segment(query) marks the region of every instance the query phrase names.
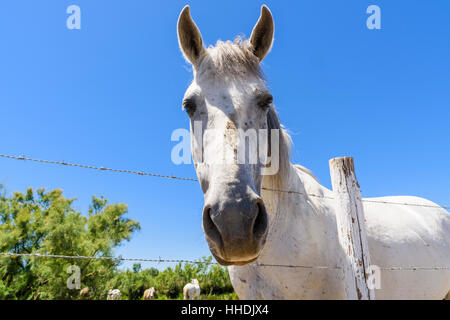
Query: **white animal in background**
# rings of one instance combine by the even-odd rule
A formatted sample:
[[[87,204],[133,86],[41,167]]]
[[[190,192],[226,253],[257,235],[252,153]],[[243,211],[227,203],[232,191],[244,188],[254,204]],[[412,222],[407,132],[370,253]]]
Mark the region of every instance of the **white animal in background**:
[[[81,288],[79,295],[81,300],[87,299],[89,296],[89,289],[90,288],[86,287],[82,289]]]
[[[121,293],[119,289],[112,289],[114,290],[110,289],[108,293],[107,300],[121,300]]]
[[[219,41],[215,46],[205,47],[199,30],[190,15],[190,9],[187,5],[180,15],[178,23],[178,40],[185,58],[192,64],[194,77],[183,98],[183,107],[190,119],[192,155],[204,197],[203,228],[211,252],[220,264],[228,266],[231,282],[240,299],[344,299],[345,293],[341,273],[333,268],[339,263],[341,256],[336,219],[336,205],[333,192],[320,184],[307,169],[290,163],[289,156],[291,147],[290,138],[282,128],[273,100],[262,74],[260,63],[272,47],[274,28],[272,14],[266,6],[262,6],[260,17],[253,30],[249,40]],[[427,199],[406,196],[363,199],[369,249],[372,264],[381,267],[450,267],[450,214],[445,210]],[[443,299],[450,291],[450,269],[436,271],[422,270],[410,271],[382,270],[381,288],[375,291],[376,299]],[[259,158],[247,159],[258,152],[246,151],[247,140],[245,135],[256,137],[260,130],[264,138],[258,140]],[[265,267],[260,264],[331,266],[327,269]],[[321,127],[312,137],[318,140],[324,133]],[[379,169],[374,158],[370,171]],[[426,171],[430,163],[425,163],[422,169]],[[421,180],[416,182],[420,191]]]
[[[199,283],[197,279],[193,279],[192,278],[191,283],[186,284],[183,289],[183,292],[184,300],[191,300],[198,299],[200,294],[200,288]]]
[[[144,300],[153,300],[154,298],[155,288],[153,287],[150,288],[144,291],[144,297],[143,295]]]

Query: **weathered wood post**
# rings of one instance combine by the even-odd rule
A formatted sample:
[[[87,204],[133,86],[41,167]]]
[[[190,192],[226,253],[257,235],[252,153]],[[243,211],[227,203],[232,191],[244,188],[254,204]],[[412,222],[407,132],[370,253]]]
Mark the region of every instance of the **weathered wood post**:
[[[373,300],[375,297],[374,291],[368,284],[368,275],[366,275],[366,270],[371,264],[366,232],[363,208],[361,200],[361,195],[358,182],[356,178],[354,167],[354,162],[352,157],[340,157],[331,159],[329,162],[331,178],[337,209],[337,222],[339,241],[343,251],[341,264],[344,274],[345,288],[347,299],[354,300]]]

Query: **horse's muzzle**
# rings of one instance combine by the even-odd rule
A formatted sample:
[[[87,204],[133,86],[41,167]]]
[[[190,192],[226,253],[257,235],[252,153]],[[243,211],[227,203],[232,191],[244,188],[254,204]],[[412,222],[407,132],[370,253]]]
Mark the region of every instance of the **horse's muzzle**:
[[[203,211],[203,227],[210,250],[218,262],[223,265],[245,265],[257,259],[265,243],[268,230],[268,216],[262,199],[258,197],[251,197],[242,200],[231,199],[211,204],[206,204]]]

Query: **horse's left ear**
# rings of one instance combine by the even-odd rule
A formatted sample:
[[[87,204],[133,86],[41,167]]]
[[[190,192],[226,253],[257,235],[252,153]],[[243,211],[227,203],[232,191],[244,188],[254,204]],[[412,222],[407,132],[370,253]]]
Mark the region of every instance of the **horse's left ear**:
[[[259,59],[261,62],[270,50],[272,46],[274,33],[274,24],[272,15],[270,11],[266,5],[261,6],[261,14],[253,30],[250,38],[250,42],[252,46],[253,52]]]

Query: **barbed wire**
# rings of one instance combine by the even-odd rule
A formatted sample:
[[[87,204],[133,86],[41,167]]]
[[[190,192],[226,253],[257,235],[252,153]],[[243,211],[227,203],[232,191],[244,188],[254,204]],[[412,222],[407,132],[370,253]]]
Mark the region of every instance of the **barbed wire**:
[[[450,266],[448,267],[438,267],[440,266],[434,267],[416,267],[412,266],[410,267],[377,267],[381,270],[395,271],[399,271],[403,270],[407,271],[426,270],[426,271],[439,270],[450,270]],[[335,266],[316,266],[294,265],[290,265],[270,264],[257,264],[257,266],[266,267],[275,267],[294,268],[317,269],[330,269],[341,270],[342,268],[343,267]]]
[[[259,267],[272,267],[289,268],[293,268],[312,269],[324,269],[339,270],[343,268],[336,266],[317,266],[297,265],[291,265],[273,264],[257,263],[256,265]]]
[[[117,169],[87,165],[81,164],[71,163],[63,161],[47,160],[24,157],[25,156],[14,156],[10,155],[0,154],[0,157],[17,160],[26,161],[31,161],[41,163],[54,164],[66,166],[76,167],[95,170],[115,172],[133,174],[141,176],[148,176],[171,179],[179,180],[184,181],[193,181],[197,183],[198,179],[192,178],[188,178],[170,175],[165,175],[147,172],[123,169]],[[364,199],[360,199],[361,201],[366,202],[411,206],[415,206],[435,208],[443,208],[450,211],[450,206],[442,205],[444,206],[423,204],[387,201],[379,200]],[[268,191],[285,193],[290,194],[299,194],[328,199],[334,199],[334,197],[327,196],[323,195],[319,195],[311,193],[306,193],[298,191],[288,190],[271,189],[271,188],[262,187],[262,189]]]
[[[380,203],[385,204],[403,205],[408,206],[428,207],[433,208],[443,208],[447,210],[449,210],[450,208],[449,206],[445,206],[431,205],[426,204],[408,203],[401,202],[385,201],[380,200],[362,199],[358,199],[364,202]]]
[[[87,165],[70,163],[61,161],[45,160],[40,159],[28,158],[21,156],[15,156],[0,154],[0,157],[18,160],[26,161],[30,161],[44,163],[55,164],[67,166],[77,167],[96,170],[116,172],[133,174],[143,176],[151,176],[156,177],[173,179],[189,181],[198,181],[198,179],[186,178],[168,175],[164,175],[158,174],[139,171],[128,170],[120,169],[116,169],[104,167],[91,166]]]
[[[149,262],[164,263],[186,263],[212,265],[220,265],[216,262],[201,261],[180,259],[164,259],[160,258],[156,259],[136,258],[112,257],[73,256],[65,255],[42,254],[36,253],[0,253],[0,256],[19,257],[51,258],[74,259],[104,260],[119,261]],[[19,156],[15,156],[0,154],[0,157],[11,159],[68,166],[97,170],[124,173],[134,174],[142,176],[149,176],[187,181],[198,181],[198,179],[186,178],[170,175],[164,175],[139,171],[118,169],[71,163],[63,161],[44,160]],[[256,263],[256,266],[261,267],[295,268],[310,269],[318,269],[339,270],[343,268],[337,266],[318,266],[296,265],[268,264],[264,263]],[[404,270],[414,271],[421,270],[449,270],[450,267],[422,267],[412,266],[410,267],[379,267],[380,270],[387,270],[391,271]],[[361,201],[368,202],[390,204],[442,208],[449,209],[449,206],[441,206],[421,204],[364,199],[360,199]],[[281,192],[291,194],[299,194],[330,199],[335,199],[328,196],[289,190],[272,189],[263,187],[264,190],[275,192]]]
[[[327,196],[323,195],[319,195],[311,193],[306,193],[298,191],[286,190],[273,189],[271,188],[261,187],[261,189],[268,191],[284,193],[293,194],[307,195],[309,196],[321,198],[330,199],[334,200],[334,197]]]
[[[160,258],[156,259],[136,258],[112,257],[77,256],[30,253],[0,253],[0,256],[19,257],[51,258],[74,259],[103,260],[123,261],[146,262],[169,263],[188,263],[195,264],[216,265],[220,265],[219,263],[210,261],[189,260],[181,259],[164,259]],[[255,262],[257,267],[270,267],[291,268],[314,269],[342,270],[342,267],[336,266],[319,266],[297,265],[269,264]],[[441,266],[423,267],[419,266],[399,267],[377,267],[381,270],[398,271],[404,270],[407,271],[416,271],[423,270],[427,271],[438,270],[450,270],[450,266]]]
[[[178,259],[164,259],[160,258],[156,259],[136,258],[113,257],[83,256],[58,255],[50,254],[26,253],[0,253],[0,256],[21,257],[51,258],[74,259],[102,260],[126,261],[143,262],[171,263],[180,263],[203,264],[208,264],[219,265],[215,262],[201,261],[190,260]]]
[[[437,266],[438,267],[416,267],[410,266],[412,267],[379,267],[380,270],[397,271],[411,271],[422,270],[426,271],[443,270],[450,270],[450,267],[444,267],[446,266],[441,267]]]

